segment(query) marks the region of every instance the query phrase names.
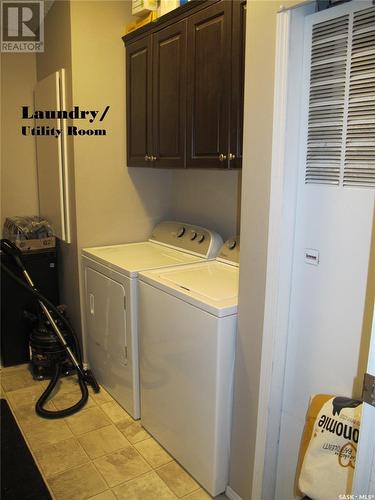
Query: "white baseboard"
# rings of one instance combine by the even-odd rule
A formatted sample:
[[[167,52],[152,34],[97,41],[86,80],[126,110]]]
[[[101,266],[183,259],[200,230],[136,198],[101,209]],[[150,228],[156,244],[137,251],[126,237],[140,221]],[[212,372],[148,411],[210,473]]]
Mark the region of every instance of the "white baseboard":
[[[227,486],[226,489],[225,493],[227,497],[231,500],[242,500],[242,498],[229,486]]]

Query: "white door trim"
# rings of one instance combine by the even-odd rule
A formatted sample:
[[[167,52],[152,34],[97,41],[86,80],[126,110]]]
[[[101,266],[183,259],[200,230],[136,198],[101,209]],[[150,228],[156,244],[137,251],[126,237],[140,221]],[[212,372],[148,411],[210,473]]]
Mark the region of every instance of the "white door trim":
[[[360,495],[365,496],[375,495],[375,417],[375,408],[363,402],[360,435],[356,458],[356,464],[352,492],[355,498],[360,498]],[[375,376],[375,309],[373,304],[373,316],[369,355],[368,361],[367,372]]]
[[[287,99],[290,28],[290,10],[277,14],[275,71],[273,139],[272,150],[269,231],[266,287],[265,310],[263,332],[261,372],[260,379],[257,426],[257,432],[252,490],[252,498],[263,498],[262,492],[263,484],[263,471],[265,459],[268,424],[268,410],[271,394],[272,372],[272,364],[268,361],[273,359],[278,317],[278,309],[280,278],[280,248],[282,237],[283,218],[284,176]]]
[[[274,498],[277,468],[277,457],[283,390],[283,384],[286,355],[293,254],[298,172],[300,113],[300,102],[303,84],[302,78],[304,39],[304,18],[315,11],[315,5],[310,3],[295,9],[281,11],[277,17],[274,98],[274,118],[272,151],[271,184],[266,289],[259,398],[258,411],[258,422],[252,492],[251,498],[269,500]]]

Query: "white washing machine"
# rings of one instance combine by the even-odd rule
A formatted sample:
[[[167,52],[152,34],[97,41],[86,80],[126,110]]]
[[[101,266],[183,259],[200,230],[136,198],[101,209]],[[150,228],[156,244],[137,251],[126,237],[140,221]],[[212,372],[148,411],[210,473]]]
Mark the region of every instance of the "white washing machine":
[[[140,417],[139,377],[137,308],[137,278],[139,271],[193,263],[216,257],[222,243],[221,236],[207,229],[182,223],[165,221],[155,227],[149,240],[143,242],[82,249],[82,261],[85,291],[85,321],[84,342],[85,358],[100,384],[117,400],[122,407],[136,419]]]
[[[225,490],[228,480],[235,344],[237,316],[239,270],[239,241],[231,240],[225,243],[218,259],[185,266],[139,273],[139,315],[142,424],[171,455],[214,497]]]

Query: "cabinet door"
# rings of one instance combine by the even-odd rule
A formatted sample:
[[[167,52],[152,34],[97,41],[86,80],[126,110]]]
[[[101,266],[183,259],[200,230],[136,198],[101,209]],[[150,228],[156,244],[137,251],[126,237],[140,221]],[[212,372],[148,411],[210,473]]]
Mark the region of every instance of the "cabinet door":
[[[152,82],[151,67],[151,35],[128,45],[126,50],[127,56],[127,134],[127,154],[128,166],[152,166],[152,162],[146,159],[151,155],[152,144],[151,143],[151,89]]]
[[[187,21],[183,20],[168,27],[154,34],[152,51],[153,55],[153,110],[152,123],[153,149],[152,154],[154,158],[153,167],[185,167],[186,99],[186,31]]]
[[[243,123],[244,97],[244,73],[245,51],[246,17],[246,1],[235,0],[233,3],[232,20],[232,74],[231,91],[230,144],[230,153],[236,157],[229,161],[230,168],[240,168],[242,164]]]
[[[231,70],[230,52],[231,44],[231,2],[223,0],[189,17],[188,22],[188,56],[187,69],[188,77],[187,120],[187,167],[208,168],[228,167],[229,125],[230,90]]]

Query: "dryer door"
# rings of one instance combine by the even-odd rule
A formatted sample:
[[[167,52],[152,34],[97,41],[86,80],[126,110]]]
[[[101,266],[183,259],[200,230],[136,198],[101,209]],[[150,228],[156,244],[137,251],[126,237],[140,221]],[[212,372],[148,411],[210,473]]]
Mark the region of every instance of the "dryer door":
[[[129,388],[125,389],[129,384],[124,383],[127,375],[126,366],[128,362],[127,355],[127,334],[125,301],[126,291],[122,284],[89,267],[86,267],[86,316],[87,338],[86,346],[89,363],[100,384],[104,386],[116,399],[122,403],[128,399]]]
[[[88,307],[87,316],[88,335],[90,341],[123,364],[127,365],[126,340],[126,322],[125,299],[125,290],[123,285],[104,275],[91,268],[87,268],[86,282],[87,286],[86,290],[87,296],[86,298]]]

